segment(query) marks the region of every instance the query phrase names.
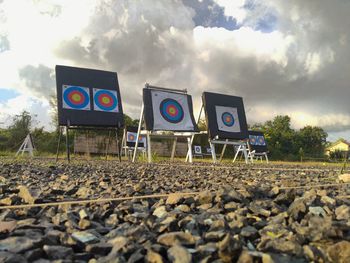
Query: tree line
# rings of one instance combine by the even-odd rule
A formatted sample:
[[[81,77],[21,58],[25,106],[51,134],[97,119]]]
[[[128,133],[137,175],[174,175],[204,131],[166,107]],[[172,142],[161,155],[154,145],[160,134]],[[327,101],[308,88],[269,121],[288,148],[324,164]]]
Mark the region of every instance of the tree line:
[[[279,115],[264,123],[251,126],[250,129],[263,131],[268,145],[269,155],[272,160],[302,160],[309,157],[316,158],[324,158],[325,147],[328,145],[327,140],[327,133],[321,127],[313,126],[306,126],[301,129],[296,130],[291,127],[291,118],[288,116],[283,116]],[[0,129],[0,151],[4,154],[8,154],[16,151],[28,133],[32,134],[36,148],[40,154],[51,154],[56,153],[59,133],[58,128],[53,131],[47,131],[42,127],[36,127],[36,116],[32,116],[29,112],[23,111],[22,113],[13,117],[11,123],[8,127]],[[208,141],[206,136],[198,136],[193,143],[208,146]],[[125,122],[127,126],[137,126],[138,120],[133,119],[125,114]],[[205,130],[205,122],[201,121],[199,125],[200,129]],[[104,135],[102,131],[90,132],[90,136],[94,134]],[[60,150],[64,151],[65,144],[62,144]],[[228,154],[232,153],[233,149],[228,149]],[[54,124],[57,124],[57,119],[53,118]],[[77,133],[85,133],[82,131],[77,131]]]

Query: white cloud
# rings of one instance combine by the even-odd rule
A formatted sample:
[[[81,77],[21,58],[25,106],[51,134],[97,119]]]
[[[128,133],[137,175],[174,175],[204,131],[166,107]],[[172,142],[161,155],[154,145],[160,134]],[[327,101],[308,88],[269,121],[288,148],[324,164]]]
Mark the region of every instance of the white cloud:
[[[238,23],[242,23],[242,22],[245,18],[247,15],[247,10],[244,9],[244,5],[246,1],[247,0],[214,0],[217,4],[223,7],[224,7],[224,12],[226,16],[230,16],[234,17],[237,21]]]
[[[50,108],[48,102],[45,100],[39,100],[35,98],[24,95],[20,95],[16,97],[11,99],[10,99],[3,103],[0,103],[0,123],[2,123],[1,127],[5,127],[11,124],[13,116],[17,115],[24,111],[24,110],[30,112],[33,117],[36,116],[35,118],[37,121],[36,126],[39,127],[43,126],[50,130],[52,130],[50,114],[51,114]]]
[[[223,49],[227,51],[231,51],[233,57],[241,58],[255,56],[261,63],[273,61],[279,64],[283,67],[287,65],[288,62],[287,53],[289,47],[294,41],[293,37],[288,35],[285,36],[279,32],[263,33],[259,31],[255,31],[251,28],[247,27],[242,27],[238,30],[230,31],[220,28],[212,28],[196,27],[194,30],[194,40],[197,45],[198,50],[206,50],[210,53],[209,49]]]

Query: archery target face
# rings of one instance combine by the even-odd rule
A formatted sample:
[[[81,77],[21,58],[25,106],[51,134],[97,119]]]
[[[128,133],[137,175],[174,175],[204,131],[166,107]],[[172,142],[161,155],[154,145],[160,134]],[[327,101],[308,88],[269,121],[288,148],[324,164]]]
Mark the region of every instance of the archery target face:
[[[189,109],[187,95],[158,91],[152,91],[152,105],[154,120],[154,130],[193,130],[194,128],[191,117]]]
[[[256,136],[257,138],[257,145],[264,146],[266,146],[266,144],[264,136]]]
[[[130,142],[136,142],[136,140],[137,134],[133,132],[127,132],[127,141]]]
[[[237,108],[233,107],[217,106],[215,106],[218,128],[220,131],[231,132],[241,132],[241,131],[237,109]]]
[[[98,111],[111,112],[119,112],[118,107],[119,101],[118,103],[117,93],[116,91],[101,89],[95,89],[94,87],[93,91],[94,105],[94,110]]]
[[[257,136],[253,135],[249,135],[250,146],[251,145],[257,145]]]
[[[194,146],[194,152],[197,154],[202,154],[201,146]]]
[[[135,143],[136,142],[137,134],[136,132],[127,132],[127,142],[131,142]],[[144,143],[145,146],[146,144],[146,137],[144,136],[140,136],[139,138],[139,142]]]
[[[84,87],[77,86],[63,85],[62,90],[62,101],[63,105],[62,105],[64,109],[79,110],[90,110],[90,100],[89,89]]]

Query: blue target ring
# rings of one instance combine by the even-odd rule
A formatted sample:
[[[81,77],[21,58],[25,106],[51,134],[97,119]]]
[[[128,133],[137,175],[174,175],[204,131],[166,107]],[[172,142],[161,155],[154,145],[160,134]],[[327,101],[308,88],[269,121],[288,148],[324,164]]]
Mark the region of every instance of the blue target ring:
[[[173,99],[167,98],[169,99],[164,99],[160,104],[160,112],[163,118],[167,121],[171,123],[178,123],[182,121],[184,117],[184,111],[182,107],[179,102]]]
[[[265,142],[265,140],[263,136],[259,136],[258,139],[259,145],[265,146],[263,145],[267,144]]]
[[[77,86],[70,86],[64,90],[63,97],[64,102],[70,107],[73,109],[84,109],[90,102],[89,98],[89,94],[82,88]]]
[[[256,136],[252,135],[249,135],[250,143],[252,145],[256,145],[257,143]]]
[[[101,109],[105,111],[113,111],[118,105],[118,101],[116,96],[111,91],[107,90],[100,90],[96,92],[94,96],[94,101],[97,106]]]
[[[234,117],[231,113],[227,112],[224,112],[221,117],[222,121],[225,126],[232,127],[234,125],[235,121]]]

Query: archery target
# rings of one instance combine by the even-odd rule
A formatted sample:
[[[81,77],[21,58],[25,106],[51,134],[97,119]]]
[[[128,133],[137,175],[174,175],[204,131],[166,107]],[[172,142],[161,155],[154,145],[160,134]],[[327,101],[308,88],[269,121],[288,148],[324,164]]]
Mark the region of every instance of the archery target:
[[[264,146],[266,146],[266,144],[264,136],[256,136],[257,138],[257,145]]]
[[[237,132],[235,133],[241,132],[240,124],[238,115],[237,108],[233,107],[217,106],[215,106],[216,114],[218,129],[222,131],[229,132]]]
[[[194,130],[194,125],[192,121],[190,112],[189,108],[188,99],[187,95],[168,92],[158,91],[152,91],[152,105],[154,121],[154,130]]]
[[[257,145],[257,136],[253,135],[249,135],[249,139],[250,145]]]
[[[167,98],[169,99],[164,99],[160,104],[160,109],[159,109],[162,116],[165,120],[171,123],[178,123],[182,121],[184,116],[184,112],[182,107],[180,104],[180,103],[173,99],[171,99]]]
[[[202,151],[201,146],[196,145],[195,147],[194,145],[194,153],[197,154],[202,154]]]
[[[63,108],[67,109],[76,110],[90,110],[90,100],[89,89],[84,87],[77,86],[63,85],[62,90],[62,96]]]
[[[118,108],[118,104],[119,104],[117,96],[117,92],[112,90],[98,89],[93,89],[94,106],[94,110],[98,111],[111,112],[119,112]]]
[[[130,142],[136,142],[137,133],[131,132],[127,132],[127,141]]]
[[[136,132],[129,132],[128,130],[127,135],[127,142],[131,142],[134,143],[136,142],[137,134]],[[144,136],[140,136],[139,138],[139,142],[141,143],[145,143],[143,144],[146,145],[146,137]]]

